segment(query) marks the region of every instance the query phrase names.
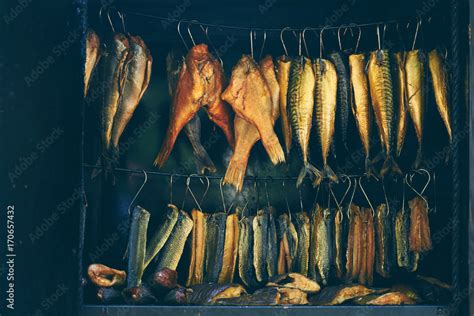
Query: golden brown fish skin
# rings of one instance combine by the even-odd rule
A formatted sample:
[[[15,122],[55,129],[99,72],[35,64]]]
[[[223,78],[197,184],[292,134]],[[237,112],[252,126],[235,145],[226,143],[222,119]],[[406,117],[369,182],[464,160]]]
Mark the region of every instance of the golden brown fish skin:
[[[221,271],[219,275],[218,283],[232,283],[235,271],[237,258],[239,235],[239,228],[238,217],[236,213],[228,215],[226,221],[226,229],[223,260],[222,267]]]
[[[422,156],[424,109],[424,87],[425,67],[421,50],[413,50],[408,52],[407,52],[405,68],[406,74],[406,81],[408,108],[416,133],[418,141],[418,150],[416,160],[413,167],[418,169],[421,162]]]
[[[254,242],[253,253],[253,261],[255,270],[256,278],[258,282],[262,282],[266,281],[268,277],[267,268],[267,262],[268,238],[269,214],[263,210],[259,210],[253,221]]]
[[[365,54],[353,54],[349,56],[349,61],[351,84],[351,90],[352,98],[351,107],[353,115],[354,115],[360,138],[363,146],[366,158],[366,172],[369,168],[370,144],[370,139],[372,124],[372,117],[370,101],[368,78],[365,70],[366,64],[366,59]]]
[[[290,77],[291,59],[287,56],[282,56],[278,58],[278,75],[277,77],[280,88],[280,98],[279,103],[281,118],[281,125],[284,138],[285,146],[287,155],[289,155],[291,149],[292,141],[292,133],[290,120],[288,116],[287,107],[287,100],[289,83]]]
[[[273,128],[272,119],[273,104],[272,97],[272,93],[259,67],[251,56],[243,55],[237,64],[233,69],[229,85],[222,94],[222,99],[229,103],[237,114],[255,126],[258,130],[264,146],[273,164],[277,164],[285,161],[284,153]]]
[[[400,292],[389,292],[373,299],[367,302],[366,305],[411,305],[415,304],[415,301],[404,294]]]
[[[309,255],[310,239],[310,220],[306,212],[300,212],[296,214],[296,227],[298,234],[298,245],[297,250],[295,271],[305,276],[309,275],[308,274]]]
[[[87,34],[86,41],[86,58],[84,78],[84,97],[86,96],[89,88],[90,81],[92,74],[100,59],[101,55],[101,42],[99,37],[94,31],[90,29]]]
[[[362,285],[355,284],[353,285],[347,285],[331,286],[323,288],[321,292],[310,300],[311,305],[332,306],[341,304],[349,300],[365,296],[371,294],[375,292],[375,290],[366,287]]]
[[[120,98],[116,114],[114,118],[111,137],[112,145],[116,151],[118,148],[119,140],[138,105],[149,84],[151,74],[152,58],[145,43],[143,41],[139,36],[128,36],[129,41],[131,58],[124,67],[124,81],[122,89],[122,95]]]
[[[239,225],[239,235],[238,258],[238,269],[240,278],[244,284],[248,287],[252,288],[258,285],[253,265],[253,237],[253,224],[254,216],[244,217],[240,220]]]
[[[127,37],[120,33],[116,33],[108,47],[110,48],[104,58],[103,84],[105,89],[103,99],[101,125],[101,135],[103,156],[109,157],[111,148],[112,131],[114,119],[117,111],[121,94],[121,89],[124,77],[123,76],[123,71],[126,61],[129,56],[129,41]]]
[[[290,273],[279,275],[277,275],[270,279],[266,286],[298,289],[304,292],[313,294],[319,292],[321,288],[318,283],[301,274],[292,272],[294,273]]]
[[[377,50],[370,54],[368,69],[368,73],[370,92],[373,108],[380,135],[381,141],[385,149],[386,159],[380,173],[383,178],[389,172],[401,175],[401,171],[394,159],[392,150],[394,138],[395,130],[394,122],[395,118],[393,95],[393,87],[390,64],[390,56],[388,50]]]
[[[373,275],[375,260],[375,234],[374,219],[374,215],[371,209],[366,209],[366,216],[367,221],[366,225],[367,237],[366,256],[367,260],[366,275],[367,284],[372,286],[373,282]]]
[[[228,166],[226,172],[223,183],[233,185],[237,192],[241,192],[251,150],[256,143],[260,140],[260,135],[256,127],[238,115],[236,115],[234,121],[235,136],[236,142],[235,148]],[[262,74],[266,81],[274,97],[272,99],[272,123],[273,125],[278,118],[280,113],[276,94],[279,89],[278,84],[276,80],[273,62],[271,56],[266,56],[260,63],[260,67]]]
[[[432,245],[428,212],[428,208],[426,202],[420,197],[416,197],[409,201],[409,206],[411,210],[410,217],[410,231],[409,235],[410,243],[410,250],[416,253],[426,252],[432,249]]]
[[[195,209],[191,210],[191,215],[193,222],[192,236],[191,243],[191,257],[189,267],[188,279],[186,285],[187,286],[203,283],[204,275],[205,253],[206,240],[207,222],[207,215],[200,211]]]
[[[428,62],[432,80],[436,104],[440,115],[443,121],[447,131],[450,142],[452,142],[452,134],[451,119],[449,102],[448,89],[448,77],[445,65],[445,61],[437,49],[434,49],[428,53]]]
[[[107,288],[115,286],[120,286],[125,284],[127,275],[125,271],[117,270],[101,264],[91,264],[88,268],[87,274],[92,283],[99,287]]]
[[[335,248],[334,246],[335,254],[335,266],[336,276],[339,280],[343,280],[345,275],[346,252],[345,251],[347,247],[347,220],[342,217],[344,217],[342,211],[338,211],[335,216],[334,225],[334,238]]]
[[[319,142],[321,145],[321,149],[324,169],[323,173],[320,177],[316,177],[315,182],[316,185],[320,184],[323,178],[327,178],[333,181],[337,182],[337,177],[327,163],[327,159],[331,145],[333,141],[335,126],[335,122],[337,99],[337,75],[335,67],[329,60],[319,58],[313,62],[315,78],[315,119],[317,126],[317,131]]]
[[[395,68],[396,69],[398,100],[398,111],[397,134],[397,139],[396,143],[397,151],[397,156],[400,156],[404,143],[405,139],[408,121],[407,108],[408,104],[407,93],[407,87],[405,66],[406,56],[406,52],[397,52],[394,54]]]

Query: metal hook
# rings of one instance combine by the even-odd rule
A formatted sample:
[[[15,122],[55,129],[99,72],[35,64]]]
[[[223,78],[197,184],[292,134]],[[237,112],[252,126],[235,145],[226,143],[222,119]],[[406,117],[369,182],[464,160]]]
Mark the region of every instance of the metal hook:
[[[200,26],[202,30],[205,34],[205,36],[208,42],[214,51],[221,64],[222,67],[223,65],[223,61],[220,55],[218,50],[216,48],[214,44],[211,40],[208,34],[209,27],[207,25],[205,29],[202,24]]]
[[[384,197],[387,207],[387,211],[386,215],[387,217],[390,213],[390,203],[389,205],[387,194],[386,194],[384,182],[382,180],[382,187],[384,195]]]
[[[304,211],[303,204],[301,189],[301,188],[297,191],[299,191],[300,204],[301,212],[302,212]]]
[[[126,31],[125,24],[124,20],[125,14],[124,14],[118,10],[117,9],[117,14],[121,20],[122,24],[123,33],[125,34],[127,33]]]
[[[307,27],[303,29],[302,34],[301,33],[303,43],[305,48],[306,53],[308,58],[310,57],[309,55],[309,51],[307,45],[305,37],[305,33],[309,27]]]
[[[253,30],[250,30],[250,43],[251,57],[254,58],[253,40],[254,32]]]
[[[320,32],[320,59],[322,59],[323,51],[323,46],[324,48],[323,41],[323,34],[325,29],[329,27],[329,25],[328,27],[327,25],[323,27]]]
[[[173,174],[171,174],[170,179],[170,204],[173,204]]]
[[[110,25],[113,32],[114,33],[115,33],[115,29],[112,22],[110,15],[110,8],[108,8],[107,11],[107,17]]]
[[[358,25],[354,25],[353,23],[351,27],[351,25],[349,25],[351,28],[352,31],[352,26],[354,26],[358,28],[358,35],[356,45],[354,50],[354,54],[356,54],[358,50],[359,45],[361,37],[362,30],[360,26]]]
[[[183,20],[180,20],[177,25],[177,31],[183,43],[186,48],[186,50],[189,50],[189,47],[186,42],[181,32],[180,27],[181,24]]]
[[[337,199],[331,187],[331,185],[329,185],[329,190],[334,200],[339,211],[341,210],[341,207],[337,200]]]
[[[283,38],[283,34],[287,29],[291,29],[290,27],[286,27],[282,29],[280,33],[280,40],[281,42],[286,56],[288,56],[288,52]]]
[[[291,221],[291,213],[288,200],[287,195],[287,193],[285,189],[285,180],[283,180],[282,184],[285,197],[285,200],[288,213],[290,219]]]
[[[200,203],[201,205],[203,201],[207,194],[210,187],[210,180],[205,174],[204,176],[207,182],[207,185],[205,190],[201,199]],[[201,177],[201,181],[202,183],[202,179]]]
[[[354,198],[357,187],[357,181],[355,178],[354,182],[355,180],[354,185],[354,187],[350,200],[348,204],[347,212],[347,216],[350,220],[350,212],[349,212],[351,204],[352,204],[353,198]]]
[[[406,181],[406,183],[415,193],[416,194],[421,198],[422,198],[425,203],[428,210],[429,210],[429,206],[428,202],[422,195],[422,194],[415,189],[410,183],[410,181]]]
[[[378,46],[378,50],[381,50],[381,46],[380,33],[380,25],[377,25],[377,36]]]
[[[223,178],[221,178],[221,180],[219,182],[220,191],[223,207],[224,212],[228,213],[227,212],[227,211],[224,198],[223,189]]]
[[[260,60],[261,60],[263,55],[265,43],[266,43],[266,39],[267,35],[266,30],[262,31],[264,32],[263,35],[263,40],[260,52],[259,59]]]
[[[412,50],[414,50],[416,42],[418,35],[419,29],[421,25],[421,19],[418,21],[417,21],[415,33],[412,46]]]
[[[437,197],[436,180],[436,174],[434,170],[433,175],[433,182],[434,198],[434,207],[433,212],[436,213],[437,211]]]
[[[346,197],[352,185],[352,183],[351,178],[346,175],[342,175],[342,178],[347,178],[348,181],[349,179],[349,184],[343,196],[339,202],[339,203],[337,204],[342,205],[342,203]],[[346,181],[342,180],[343,183],[346,183],[344,182]]]
[[[266,197],[267,201],[267,205],[269,209],[270,207],[269,195],[267,185],[267,181],[264,182]]]
[[[144,181],[137,192],[136,193],[131,202],[128,208],[128,214],[130,215],[131,208],[137,198],[141,192],[143,188],[147,182],[148,178],[148,176],[145,170],[142,170],[142,171],[144,174]]]
[[[198,23],[200,22],[196,20],[192,20],[188,22],[187,29],[188,34],[193,44],[194,47],[196,44],[190,29],[191,25],[194,24]]]
[[[200,204],[197,200],[193,192],[190,187],[190,181],[193,176],[199,177],[198,176],[197,174],[192,174],[190,175],[189,175],[186,181],[187,190],[191,195],[196,204],[201,212],[203,212],[203,211]],[[200,177],[200,179],[202,183],[202,179]],[[183,203],[184,204],[184,200]],[[182,206],[184,207],[184,205]]]
[[[369,205],[372,211],[372,215],[374,216],[375,214],[375,210],[362,185],[362,177],[360,177],[358,181],[358,184],[361,190]]]
[[[302,54],[302,32],[300,32],[298,36],[298,56],[301,56]]]
[[[345,27],[345,25],[341,25],[338,27],[337,34],[338,42],[339,50],[342,51],[342,47],[341,38],[340,32],[343,27]],[[347,32],[347,28],[346,26],[346,30]],[[345,35],[345,32],[344,33]]]

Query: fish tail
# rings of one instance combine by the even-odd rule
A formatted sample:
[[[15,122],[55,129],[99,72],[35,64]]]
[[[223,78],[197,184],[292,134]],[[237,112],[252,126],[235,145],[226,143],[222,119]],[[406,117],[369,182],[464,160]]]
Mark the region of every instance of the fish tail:
[[[328,164],[325,164],[323,168],[323,178],[327,178],[328,179],[332,182],[338,183],[338,178],[337,176],[332,169]]]
[[[154,164],[154,166],[157,166],[158,168],[162,168],[164,164],[165,164],[169,157],[173,148],[177,135],[174,136],[170,135],[170,134],[169,130],[168,130],[164,139],[165,139],[163,143],[160,151],[155,159]]]
[[[196,167],[198,174],[203,175],[205,174],[206,169],[211,173],[215,173],[217,169],[216,168],[213,162],[204,148],[200,148],[200,149],[195,151],[195,155],[194,158]]]
[[[247,162],[240,161],[232,159],[229,163],[228,167],[227,168],[225,176],[223,180],[223,184],[229,184],[233,186],[238,193],[242,190],[245,174],[246,172]]]
[[[276,135],[274,135],[264,142],[262,137],[262,142],[269,157],[273,165],[276,165],[280,163],[284,163],[285,161],[285,155]]]
[[[321,171],[316,168],[316,167],[309,163],[306,163],[302,168],[298,176],[296,186],[299,187],[302,183],[307,174],[309,174],[311,178],[315,177],[315,182],[322,177]],[[321,181],[320,179],[319,182]]]
[[[396,174],[402,175],[402,172],[394,158],[391,156],[387,156],[387,157],[384,163],[380,172],[380,175],[382,178],[389,172]]]
[[[365,159],[365,171],[368,177],[372,177],[376,178],[376,174],[377,174],[374,167],[374,162],[370,160],[368,156]]]

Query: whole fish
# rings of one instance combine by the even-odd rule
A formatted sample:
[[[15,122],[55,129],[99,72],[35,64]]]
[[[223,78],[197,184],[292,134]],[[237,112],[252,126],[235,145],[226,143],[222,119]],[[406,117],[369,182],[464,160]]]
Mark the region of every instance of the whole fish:
[[[174,205],[168,204],[167,208],[167,212],[165,217],[160,226],[155,232],[147,243],[144,265],[145,269],[157,255],[163,247],[171,234],[176,223],[178,219],[179,213],[178,208]]]
[[[141,286],[142,278],[144,270],[144,263],[146,247],[147,231],[150,214],[148,211],[137,205],[133,210],[129,236],[128,246],[129,252],[128,256],[127,283],[128,288]]]
[[[321,173],[310,163],[309,154],[309,143],[314,107],[314,101],[315,78],[313,68],[310,60],[302,56],[298,59],[292,61],[291,64],[287,100],[287,110],[290,120],[293,140],[297,146],[303,162],[303,167],[297,181],[297,186],[301,185],[304,178],[308,173],[317,176]]]
[[[398,267],[402,268],[406,268],[409,272],[415,272],[418,266],[419,254],[414,252],[410,251],[409,242],[409,237],[410,223],[408,211],[402,209],[396,214],[395,223],[395,234],[397,257],[397,261]]]
[[[316,178],[315,183],[317,186],[325,177],[337,183],[337,177],[326,161],[333,141],[335,126],[335,122],[337,98],[337,90],[338,80],[335,66],[329,61],[318,57],[313,63],[315,76],[315,119],[317,126],[318,139],[320,144],[323,162],[323,173]]]
[[[262,143],[273,164],[277,164],[285,161],[284,153],[277,136],[273,128],[274,122],[272,119],[274,101],[271,96],[279,95],[279,91],[275,93],[273,87],[269,87],[267,80],[260,68],[252,57],[244,54],[237,64],[233,69],[229,85],[222,94],[222,99],[230,104],[238,116],[246,120],[257,128],[262,140]]]
[[[122,87],[122,94],[119,100],[117,111],[114,117],[111,138],[112,143],[114,150],[117,150],[119,144],[119,140],[145,92],[150,81],[152,66],[152,58],[150,53],[143,40],[138,36],[128,36],[130,48],[128,53],[132,56],[126,64],[123,71],[124,81]]]
[[[191,257],[189,265],[188,280],[187,278],[186,286],[203,283],[204,277],[205,252],[206,246],[207,219],[207,215],[200,211],[195,209],[191,210],[191,216],[193,221],[193,225],[191,243]]]
[[[365,209],[366,215],[366,224],[365,229],[367,236],[366,242],[367,241],[365,253],[366,259],[366,271],[365,269],[366,276],[366,280],[368,285],[373,285],[373,275],[375,260],[375,252],[376,254],[375,245],[375,232],[374,219],[374,215],[371,209]]]
[[[353,204],[349,205],[349,212],[350,224],[348,236],[348,244],[346,254],[346,271],[347,269],[346,278],[349,281],[353,281],[357,279],[359,275],[361,266],[362,254],[363,251],[362,246],[363,222],[361,216],[361,212],[359,207]]]
[[[437,49],[434,49],[428,53],[428,62],[432,80],[436,104],[440,115],[443,121],[447,131],[449,138],[450,142],[452,142],[452,134],[451,119],[449,102],[448,87],[448,76],[446,70],[446,61],[442,56]]]
[[[404,143],[405,139],[408,121],[408,113],[407,105],[408,107],[407,92],[406,72],[405,68],[406,56],[406,52],[397,52],[394,54],[395,68],[397,79],[398,105],[397,139],[396,143],[397,149],[397,156],[400,156]]]
[[[253,240],[254,236],[253,229],[253,224],[254,216],[248,217],[243,217],[239,223],[239,235],[238,258],[238,269],[240,278],[245,285],[250,288],[255,288],[258,284],[256,279],[255,270],[253,264]]]
[[[155,271],[158,271],[164,268],[168,268],[175,271],[183,253],[184,248],[187,239],[192,230],[193,226],[193,220],[184,211],[180,210],[178,218],[176,223],[170,236],[166,242],[163,248],[159,257],[157,265]]]
[[[378,127],[381,141],[385,150],[386,159],[380,172],[382,178],[389,172],[401,174],[401,171],[393,157],[393,148],[394,136],[395,113],[393,97],[393,87],[391,70],[389,52],[386,50],[377,50],[370,54],[368,69],[368,74],[370,91],[373,109]]]
[[[281,56],[278,60],[278,75],[277,77],[280,88],[280,92],[279,105],[281,117],[281,124],[285,145],[287,156],[289,155],[291,149],[292,141],[292,135],[291,124],[287,109],[289,84],[290,79],[291,59],[287,56]]]
[[[366,172],[370,171],[369,163],[370,164],[369,158],[370,156],[370,141],[372,125],[372,113],[370,107],[370,99],[367,75],[365,71],[366,63],[366,59],[364,54],[353,54],[349,56],[349,60],[351,83],[351,108],[354,116],[365,155],[365,166]]]
[[[266,281],[268,277],[267,268],[268,244],[268,236],[269,218],[269,214],[263,210],[259,210],[253,221],[254,242],[253,249],[253,259],[257,282],[262,282]]]
[[[236,115],[234,121],[234,126],[236,142],[235,149],[227,168],[223,183],[233,185],[238,193],[241,191],[243,186],[244,178],[251,149],[260,139],[260,135],[256,127],[240,116]],[[259,66],[262,74],[271,92],[272,98],[272,123],[273,125],[280,115],[278,100],[279,99],[278,95],[279,88],[275,73],[273,61],[271,56],[267,56],[262,59]]]
[[[317,280],[323,284],[323,285],[327,285],[329,280],[332,265],[334,264],[333,259],[334,259],[332,251],[333,247],[332,243],[333,239],[332,230],[331,211],[328,209],[319,208],[317,211],[315,224],[316,234],[317,235],[316,240],[318,242],[310,247],[316,248]]]
[[[405,68],[406,74],[407,99],[408,103],[408,108],[416,133],[418,141],[418,147],[417,156],[413,167],[418,169],[421,162],[422,156],[423,130],[424,112],[424,82],[425,70],[422,52],[419,50],[413,50],[408,52],[407,52]]]
[[[87,34],[86,41],[86,55],[84,77],[84,97],[86,96],[88,91],[90,82],[93,72],[99,61],[101,57],[101,42],[99,37],[94,31],[90,29]]]
[[[329,59],[335,67],[337,76],[337,108],[338,124],[340,131],[341,140],[344,147],[346,151],[348,151],[347,138],[349,122],[350,102],[350,88],[351,90],[350,81],[349,67],[347,64],[347,56],[341,51],[336,51],[329,54]]]
[[[275,217],[275,209],[271,208],[266,208],[269,218],[268,229],[267,234],[268,232],[267,242],[268,240],[267,263],[267,273],[269,278],[277,274],[278,253],[277,238],[276,226]]]
[[[296,214],[296,226],[298,238],[298,243],[297,252],[294,271],[306,276],[308,275],[309,256],[310,238],[310,220],[308,216],[305,212],[300,212]]]
[[[376,210],[375,226],[376,244],[376,269],[378,274],[385,278],[390,277],[393,269],[394,258],[393,239],[393,224],[392,217],[388,210],[387,204],[380,204]]]
[[[111,42],[107,45],[107,49],[103,63],[104,67],[102,83],[104,86],[101,123],[102,163],[110,164],[114,154],[112,146],[112,133],[115,115],[116,115],[125,80],[124,71],[124,67],[131,57],[129,40],[126,36],[120,33],[116,33]]]
[[[229,110],[221,98],[222,87],[225,80],[222,67],[219,61],[215,59],[209,51],[207,45],[203,44],[199,44],[190,49],[181,68],[175,94],[173,98],[173,103],[170,109],[170,119],[168,128],[161,149],[156,158],[154,164],[161,168],[168,159],[173,147],[180,132],[184,127],[196,114],[203,107],[205,107],[211,120],[222,129],[230,146],[233,148],[234,144],[233,126]]]
[[[278,219],[278,227],[277,225],[278,238],[280,245],[280,249],[278,262],[283,261],[284,269],[279,270],[277,274],[281,274],[286,273],[282,271],[293,272],[294,263],[296,259],[297,248],[298,242],[298,238],[296,230],[288,215],[286,214],[281,214]]]
[[[308,275],[311,279],[316,280],[318,279],[317,270],[318,269],[317,262],[318,240],[317,241],[318,233],[318,229],[317,231],[318,224],[317,222],[321,207],[317,204],[315,204],[311,212],[310,219],[310,239],[309,256],[308,271]]]
[[[347,243],[348,243],[347,236],[348,233],[347,228],[347,220],[342,217],[344,217],[342,211],[338,211],[335,216],[334,225],[334,237],[335,267],[336,277],[340,280],[344,280],[345,274],[346,255]]]
[[[428,251],[432,249],[432,245],[428,213],[428,209],[427,202],[421,197],[418,196],[409,201],[409,206],[411,210],[410,217],[410,231],[409,236],[410,246],[410,250],[414,252],[419,253]]]
[[[195,115],[184,128],[187,136],[192,146],[194,155],[193,157],[196,165],[197,173],[203,175],[207,169],[210,173],[214,173],[217,170],[209,155],[201,142],[201,120],[198,111]],[[176,52],[172,51],[166,56],[166,63],[168,87],[170,96],[173,98],[177,87],[179,76],[184,61],[184,57],[178,58],[175,56]]]
[[[226,221],[224,249],[222,264],[222,268],[218,279],[218,283],[232,283],[235,272],[238,251],[239,231],[238,217],[236,213],[228,215]]]
[[[206,251],[206,271],[205,282],[215,283],[218,282],[219,276],[222,270],[224,251],[226,230],[227,214],[222,212],[211,214],[207,222]]]

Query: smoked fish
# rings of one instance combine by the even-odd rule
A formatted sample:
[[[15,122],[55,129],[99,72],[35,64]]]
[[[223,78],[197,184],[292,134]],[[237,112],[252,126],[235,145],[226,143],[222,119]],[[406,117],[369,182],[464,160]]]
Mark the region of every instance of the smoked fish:
[[[217,284],[200,284],[191,286],[188,288],[177,288],[168,293],[165,298],[165,302],[169,304],[180,305],[212,305],[220,300],[234,298],[247,294],[245,290],[241,285],[235,284]]]
[[[338,305],[350,300],[361,297],[371,294],[375,292],[375,290],[366,287],[362,285],[347,285],[331,286],[323,288],[321,292],[310,300],[310,305],[331,306]]]
[[[320,285],[316,282],[298,273],[289,273],[275,276],[269,279],[268,283],[265,285],[268,287],[281,287],[285,288],[298,289],[304,292],[313,294],[320,291]]]
[[[406,83],[408,108],[416,133],[418,141],[418,147],[417,156],[414,165],[415,169],[419,168],[421,162],[422,156],[423,131],[424,117],[424,99],[425,95],[424,86],[425,69],[422,52],[419,50],[413,50],[408,52],[407,53],[405,66],[406,76]]]
[[[253,260],[256,276],[257,282],[262,282],[266,281],[268,277],[267,268],[268,244],[268,236],[269,218],[269,214],[263,210],[259,210],[254,218],[253,223],[254,240],[253,251]]]
[[[273,164],[277,164],[285,161],[284,153],[277,136],[273,128],[274,123],[272,119],[273,103],[272,97],[274,90],[270,88],[265,77],[260,68],[252,57],[244,54],[235,67],[234,66],[229,84],[222,94],[222,99],[230,104],[238,116],[246,120],[257,128],[263,145]]]
[[[128,247],[129,253],[128,252],[127,286],[128,288],[140,286],[142,282],[142,278],[144,270],[144,261],[146,248],[148,221],[149,223],[150,213],[140,206],[136,206],[133,211],[129,235]]]
[[[406,73],[405,67],[406,57],[406,52],[396,52],[394,55],[395,67],[397,83],[398,114],[397,131],[397,139],[396,144],[397,152],[397,156],[400,156],[404,143],[407,129],[408,119],[408,108],[407,110],[408,102],[407,90]]]
[[[253,229],[253,224],[254,216],[244,217],[240,220],[239,225],[239,235],[238,258],[238,269],[240,278],[245,285],[250,288],[254,288],[258,285],[253,264],[253,243],[254,238]]]
[[[238,217],[236,213],[228,215],[226,221],[224,249],[222,264],[222,268],[219,275],[218,283],[232,283],[235,271],[236,264],[238,251],[239,233],[239,228]]]
[[[225,241],[227,218],[227,214],[222,212],[211,214],[208,219],[207,224],[206,247],[206,269],[205,282],[214,283],[218,282],[221,271],[222,271]]]
[[[310,220],[308,216],[305,212],[300,212],[296,214],[296,226],[298,238],[298,244],[294,271],[306,276],[308,275],[309,256],[310,238]]]
[[[278,274],[283,274],[283,271],[292,272],[294,268],[294,263],[296,259],[297,250],[298,242],[298,236],[295,227],[287,214],[281,214],[278,219],[278,238],[280,245],[280,249],[278,262],[283,261],[284,263],[284,269],[278,270]]]
[[[393,147],[395,132],[395,112],[393,96],[393,87],[391,69],[390,56],[388,50],[377,50],[370,54],[368,69],[368,73],[370,92],[373,107],[381,141],[385,151],[386,158],[379,175],[383,177],[389,172],[401,175],[401,171],[393,157]]]
[[[317,132],[319,144],[320,143],[323,162],[323,173],[315,178],[315,184],[319,185],[324,178],[328,178],[331,181],[338,182],[337,177],[327,162],[328,155],[333,141],[335,126],[335,122],[337,98],[337,90],[338,80],[335,66],[328,60],[320,58],[315,60],[313,64],[315,77],[315,120],[317,127]]]
[[[269,207],[266,209],[268,213],[268,229],[267,233],[268,235],[267,239],[268,243],[267,250],[267,273],[269,278],[277,274],[278,258],[277,234],[276,228],[275,211],[273,208]]]
[[[280,56],[277,61],[278,69],[277,78],[280,89],[279,108],[280,110],[282,131],[284,139],[287,157],[289,154],[291,149],[292,141],[292,135],[291,124],[287,109],[288,100],[288,96],[290,76],[290,72],[292,60],[287,56]]]
[[[376,251],[376,270],[378,274],[385,278],[390,277],[393,269],[394,257],[394,251],[395,251],[393,243],[393,224],[392,217],[388,210],[387,204],[382,203],[376,209],[375,219]]]
[[[86,43],[86,55],[84,75],[84,97],[86,96],[89,89],[90,81],[95,68],[100,60],[102,52],[101,51],[101,42],[99,37],[96,32],[91,29],[87,32]]]
[[[409,206],[411,211],[410,216],[410,231],[409,235],[410,245],[410,250],[414,252],[419,253],[428,251],[432,249],[432,245],[428,212],[428,207],[426,202],[420,197],[418,196],[409,201]]]
[[[189,265],[188,280],[187,278],[186,286],[203,283],[204,277],[205,257],[206,243],[207,221],[207,215],[199,210],[194,209],[191,211],[191,215],[193,222],[193,227],[191,237],[191,257]]]
[[[346,269],[345,270],[346,260],[346,252],[348,240],[347,239],[348,230],[347,229],[347,219],[344,218],[342,211],[337,211],[335,216],[334,223],[334,254],[335,258],[334,261],[334,265],[336,277],[340,280],[344,280]]]
[[[397,256],[397,261],[398,267],[407,269],[410,272],[415,272],[417,269],[419,257],[418,253],[410,251],[409,241],[410,221],[408,211],[402,209],[396,214],[395,223],[395,236]]]
[[[450,142],[452,142],[452,133],[451,118],[449,102],[448,87],[448,76],[446,70],[446,62],[444,58],[437,49],[434,49],[428,53],[428,62],[432,81],[436,104],[440,115],[446,128],[446,129]]]
[[[93,284],[99,287],[104,288],[108,288],[116,286],[121,286],[125,284],[127,275],[125,271],[117,270],[101,264],[91,264],[88,268],[87,273],[90,280]]]

